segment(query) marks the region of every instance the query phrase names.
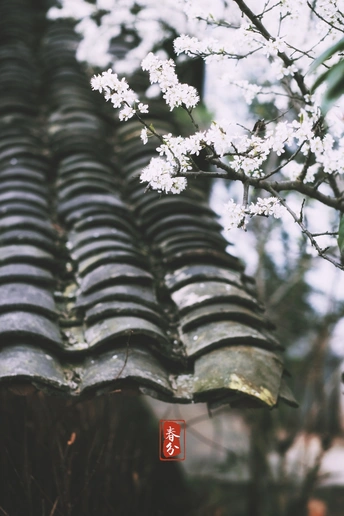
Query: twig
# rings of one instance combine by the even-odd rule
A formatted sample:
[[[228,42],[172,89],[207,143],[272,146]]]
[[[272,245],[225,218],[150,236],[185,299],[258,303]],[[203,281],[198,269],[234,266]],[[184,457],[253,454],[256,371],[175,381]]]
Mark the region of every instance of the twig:
[[[165,142],[163,138],[159,133],[155,131],[154,127],[152,125],[148,125],[142,117],[138,114],[138,110],[136,110],[135,113],[135,115],[142,125],[151,132],[154,136],[158,138],[160,142],[164,144]],[[128,103],[127,105],[129,105]]]
[[[182,105],[182,106],[184,109],[188,114],[190,118],[192,123],[197,131],[199,131],[199,126],[195,120],[192,114],[192,109],[188,109],[186,106]]]
[[[282,169],[290,162],[294,160],[294,159],[299,153],[305,143],[304,141],[293,154],[282,164],[277,167],[276,168],[266,175],[264,177],[265,180],[275,174]]]
[[[315,237],[324,236],[338,236],[338,232],[333,232],[325,231],[327,232],[317,233],[313,233],[314,238]]]
[[[221,56],[225,56],[229,59],[241,60],[246,58],[254,54],[263,48],[263,47],[260,46],[242,55],[229,53],[224,50],[216,51],[212,50],[208,52],[196,52],[188,51],[188,55],[196,57],[200,57],[203,59],[210,56],[217,55]]]
[[[264,15],[275,8],[280,5],[280,2],[278,2],[272,6],[268,8],[267,7],[269,2],[267,2],[264,6],[262,13],[258,14],[257,17],[261,19]]]
[[[344,32],[344,30],[337,27],[333,24],[321,16],[314,8],[310,3],[308,0],[307,0],[307,4],[308,6],[315,15],[321,20],[332,28],[337,30],[341,32]],[[340,23],[340,20],[337,21]]]
[[[307,199],[303,199],[302,202],[301,206],[299,219],[301,223],[303,223],[304,217],[304,208],[306,200]]]
[[[310,164],[311,156],[312,154],[310,149],[307,154],[306,159],[305,161],[301,172],[297,178],[298,181],[303,182],[305,178]]]
[[[272,188],[278,192],[285,191],[296,191],[309,197],[317,200],[325,205],[336,209],[344,213],[344,203],[343,199],[337,198],[324,194],[308,184],[305,184],[297,180],[278,181],[268,182],[265,177],[261,178],[249,177],[242,171],[235,171],[232,167],[222,162],[218,157],[208,160],[213,164],[228,173],[226,174],[214,173],[214,175],[210,175],[207,177],[213,177],[237,180],[244,182],[248,181],[250,185],[270,192]],[[192,175],[194,173],[189,171],[188,175]],[[206,176],[207,172],[201,172]],[[212,174],[213,172],[208,173]]]
[[[336,197],[340,198],[343,196],[344,192],[342,192],[340,191],[334,175],[330,174],[328,174],[328,178],[329,184],[331,187]]]
[[[243,193],[243,206],[246,208],[248,204],[249,186],[250,186],[248,181],[247,181],[242,185],[244,186]]]

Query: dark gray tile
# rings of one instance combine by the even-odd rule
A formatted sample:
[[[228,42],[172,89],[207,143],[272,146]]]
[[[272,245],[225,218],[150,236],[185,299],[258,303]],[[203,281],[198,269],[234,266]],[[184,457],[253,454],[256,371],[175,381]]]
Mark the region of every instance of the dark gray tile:
[[[230,284],[217,281],[205,281],[203,282],[191,283],[175,291],[170,295],[177,306],[180,313],[185,313],[193,309],[206,304],[222,302],[236,302],[244,306],[253,308],[257,308],[258,304],[256,299],[244,290]]]
[[[10,338],[17,341],[24,338],[30,339],[38,344],[40,342],[60,347],[62,346],[62,341],[59,329],[55,322],[40,314],[30,312],[17,310],[0,314],[0,339]]]
[[[209,322],[199,326],[190,331],[180,332],[180,337],[181,341],[185,347],[188,356],[194,356],[206,353],[213,348],[232,344],[234,345],[239,344],[255,346],[272,350],[277,349],[281,349],[277,341],[268,334],[262,330],[258,330],[244,324],[234,321],[223,321]]]
[[[281,360],[273,353],[269,351],[249,346],[234,346],[217,349],[199,358],[195,361],[194,395],[198,401],[206,401],[212,393],[224,391],[232,391],[243,397],[251,397],[263,406],[264,404],[270,407],[276,406],[278,398],[283,368]]]
[[[115,263],[111,264],[101,265],[91,272],[85,275],[81,282],[81,293],[87,293],[105,286],[122,283],[126,284],[130,282],[140,285],[152,285],[153,281],[153,276],[141,268],[123,263]]]

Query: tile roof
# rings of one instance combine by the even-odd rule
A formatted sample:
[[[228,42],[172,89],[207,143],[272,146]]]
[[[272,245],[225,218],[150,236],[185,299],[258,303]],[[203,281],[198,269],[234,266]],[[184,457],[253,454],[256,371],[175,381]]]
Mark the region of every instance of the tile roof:
[[[89,80],[74,57],[78,39],[70,23],[58,21],[47,25],[38,51],[32,36],[37,12],[24,0],[0,2],[1,24],[0,73],[0,304],[0,380],[4,382],[26,381],[47,392],[71,396],[109,392],[129,387],[169,402],[191,402],[230,403],[234,406],[275,406],[281,399],[294,406],[295,401],[286,384],[280,345],[271,333],[271,325],[265,320],[262,305],[257,301],[252,280],[245,275],[243,264],[226,251],[228,244],[221,234],[221,228],[200,183],[194,183],[180,196],[161,196],[155,192],[146,192],[138,178],[141,170],[155,153],[153,145],[142,147],[139,137],[141,126],[135,120],[120,126],[89,86]],[[174,132],[174,124],[162,106],[157,105],[149,119],[164,132]]]

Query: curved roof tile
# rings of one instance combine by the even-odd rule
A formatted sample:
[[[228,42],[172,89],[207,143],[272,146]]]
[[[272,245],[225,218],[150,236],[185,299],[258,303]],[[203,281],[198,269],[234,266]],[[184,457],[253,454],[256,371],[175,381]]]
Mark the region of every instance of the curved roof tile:
[[[244,267],[240,260],[225,251],[229,244],[222,235],[216,215],[209,206],[201,184],[193,184],[180,196],[161,196],[156,192],[147,192],[137,178],[154,153],[153,142],[142,149],[140,138],[141,125],[133,120],[118,127],[113,114],[90,89],[89,81],[75,58],[78,38],[69,22],[51,22],[47,28],[39,53],[32,47],[32,27],[15,26],[16,13],[10,2],[7,9],[13,9],[11,23],[2,36],[0,48],[0,126],[3,136],[0,146],[0,339],[7,344],[0,347],[0,381],[12,383],[23,379],[46,391],[74,396],[89,392],[98,393],[130,387],[170,402],[202,401],[273,407],[281,399],[291,404],[295,403],[285,382],[278,344],[269,332],[270,327],[243,271]],[[174,132],[174,123],[162,106],[157,104],[151,121],[164,133]],[[42,99],[38,87],[43,68],[46,97]],[[7,88],[6,73],[10,71],[12,88]],[[2,60],[2,52],[12,58]]]

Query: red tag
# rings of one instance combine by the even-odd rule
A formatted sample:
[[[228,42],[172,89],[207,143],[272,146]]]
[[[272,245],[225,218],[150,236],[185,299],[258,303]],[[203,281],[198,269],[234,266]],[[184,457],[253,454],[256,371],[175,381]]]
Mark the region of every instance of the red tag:
[[[160,420],[160,460],[175,460],[180,461],[185,459],[185,420]]]

